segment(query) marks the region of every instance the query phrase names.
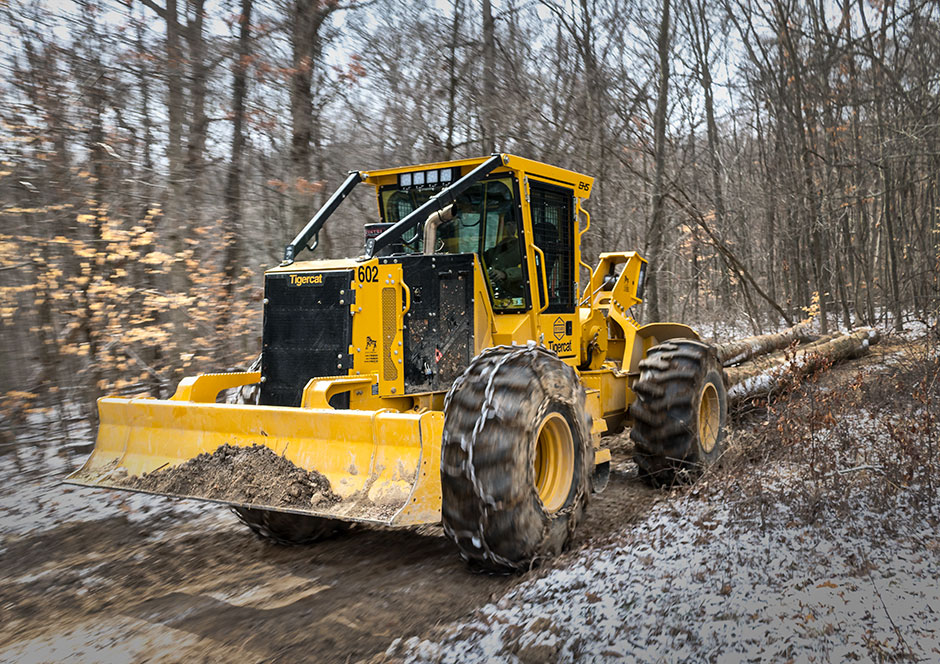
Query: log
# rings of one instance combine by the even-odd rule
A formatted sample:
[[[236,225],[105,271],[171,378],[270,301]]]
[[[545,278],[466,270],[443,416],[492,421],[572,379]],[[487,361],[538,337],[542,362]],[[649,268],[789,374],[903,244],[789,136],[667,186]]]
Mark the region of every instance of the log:
[[[808,323],[800,323],[778,333],[754,336],[722,344],[717,347],[718,359],[726,367],[742,363],[754,357],[785,348],[796,341],[800,343],[814,341],[818,338],[812,334]]]
[[[840,331],[820,337],[814,341],[794,349],[789,347],[759,356],[753,358],[746,363],[742,363],[736,367],[729,367],[726,369],[735,369],[743,366],[747,366],[749,371],[754,368],[768,369],[788,361],[792,358],[795,351],[804,352],[821,346],[843,335]]]
[[[835,363],[863,355],[868,351],[869,347],[879,341],[878,331],[868,328],[863,328],[852,333],[839,336],[828,341],[823,340],[799,349],[775,363],[756,361],[724,369],[729,401],[734,401],[768,395],[776,387],[784,377],[796,375],[808,375],[827,363]]]

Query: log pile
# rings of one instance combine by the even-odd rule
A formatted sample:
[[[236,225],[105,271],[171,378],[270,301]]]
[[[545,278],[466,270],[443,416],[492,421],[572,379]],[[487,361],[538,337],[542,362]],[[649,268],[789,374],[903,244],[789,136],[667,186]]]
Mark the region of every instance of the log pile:
[[[750,337],[726,343],[718,346],[718,358],[723,366],[732,366],[748,360],[752,358],[786,348],[795,342],[800,343],[816,341],[818,337],[812,334],[807,323],[801,323],[781,332]]]
[[[880,341],[876,330],[865,328],[844,334],[840,333],[819,337],[814,336],[804,323],[779,333],[750,337],[717,346],[718,357],[724,367],[725,379],[730,401],[766,396],[774,390],[784,378],[811,374],[823,367],[866,354],[870,346]]]

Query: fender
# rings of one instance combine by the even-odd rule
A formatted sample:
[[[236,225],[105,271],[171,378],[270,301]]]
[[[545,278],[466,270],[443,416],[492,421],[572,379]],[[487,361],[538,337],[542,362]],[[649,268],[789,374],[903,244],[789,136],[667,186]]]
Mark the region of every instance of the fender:
[[[690,339],[698,341],[702,340],[699,334],[692,328],[683,324],[668,322],[646,324],[637,328],[636,335],[640,343],[633,343],[633,350],[629,365],[629,372],[639,372],[639,363],[646,355],[650,348],[669,339],[680,338]]]

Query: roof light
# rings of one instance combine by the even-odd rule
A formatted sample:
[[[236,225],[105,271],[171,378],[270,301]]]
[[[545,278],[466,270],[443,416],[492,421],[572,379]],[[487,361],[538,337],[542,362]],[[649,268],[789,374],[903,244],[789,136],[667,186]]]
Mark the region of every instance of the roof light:
[[[399,187],[407,187],[412,185],[412,173],[404,173],[399,175]]]

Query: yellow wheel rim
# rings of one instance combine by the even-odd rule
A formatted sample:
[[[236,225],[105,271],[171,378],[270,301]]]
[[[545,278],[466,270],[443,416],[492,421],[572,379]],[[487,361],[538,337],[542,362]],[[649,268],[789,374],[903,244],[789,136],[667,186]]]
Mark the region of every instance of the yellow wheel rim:
[[[712,452],[718,440],[720,421],[720,404],[717,389],[712,383],[706,383],[702,389],[699,400],[698,421],[698,435],[703,451],[707,454]]]
[[[564,507],[571,490],[574,476],[574,443],[571,430],[566,419],[560,413],[551,413],[543,422],[539,429],[534,464],[536,490],[547,512],[553,513]]]

